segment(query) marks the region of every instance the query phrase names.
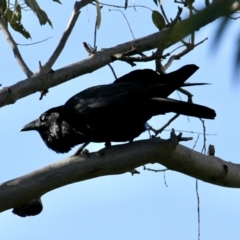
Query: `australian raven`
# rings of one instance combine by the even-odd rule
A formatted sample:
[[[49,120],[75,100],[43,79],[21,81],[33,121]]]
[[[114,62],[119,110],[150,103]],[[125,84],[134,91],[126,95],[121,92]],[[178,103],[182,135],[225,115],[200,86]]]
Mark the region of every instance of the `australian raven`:
[[[146,130],[146,122],[153,116],[173,112],[185,115],[209,119],[213,119],[216,115],[214,110],[207,107],[187,102],[180,101],[167,98],[173,91],[183,86],[202,85],[200,84],[183,83],[199,68],[195,65],[187,65],[169,74],[160,75],[154,71],[149,69],[137,70],[131,72],[121,77],[111,84],[95,86],[87,89],[73,96],[62,106],[50,109],[44,113],[36,120],[23,127],[22,131],[33,130],[37,130],[48,147],[57,152],[63,153],[68,151],[74,146],[78,144],[92,142],[103,142],[107,143],[114,142],[119,142],[132,140]]]

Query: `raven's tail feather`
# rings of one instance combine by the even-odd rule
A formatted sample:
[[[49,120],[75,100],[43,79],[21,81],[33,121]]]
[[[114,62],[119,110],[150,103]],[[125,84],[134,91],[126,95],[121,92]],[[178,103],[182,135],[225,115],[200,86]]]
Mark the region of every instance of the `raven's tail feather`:
[[[208,119],[213,119],[217,116],[214,110],[210,108],[200,105],[192,103],[175,100],[167,98],[152,98],[151,108],[153,115],[164,114],[164,113],[173,112],[178,113],[184,115]]]

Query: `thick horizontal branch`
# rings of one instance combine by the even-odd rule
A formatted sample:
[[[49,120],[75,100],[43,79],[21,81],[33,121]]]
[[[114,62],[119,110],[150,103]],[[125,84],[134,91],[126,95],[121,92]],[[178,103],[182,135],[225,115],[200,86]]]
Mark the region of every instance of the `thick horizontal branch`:
[[[132,49],[133,46],[138,46],[138,51],[141,52],[158,48],[164,49],[174,44],[193,32],[220,17],[235,10],[229,9],[229,8],[234,1],[224,0],[212,4],[192,17],[183,21],[176,23],[174,27],[165,29],[160,32],[122,44],[118,45],[114,47],[102,50],[96,53],[88,58],[57,70],[53,73],[45,74],[37,73],[31,76],[30,78],[20,81],[12,86],[6,87],[0,91],[0,107],[17,102],[17,100],[39,91],[43,91],[50,88],[87,73],[90,73],[108,64],[112,61],[112,56],[117,54],[126,52]]]
[[[89,155],[82,155],[68,158],[18,178],[11,180],[0,185],[0,212],[13,208],[40,196],[52,190],[72,183],[94,178],[101,176],[112,175],[125,173],[140,166],[151,163],[159,163],[172,170],[177,171],[201,180],[214,184],[226,187],[240,188],[240,164],[235,164],[221,160],[220,158],[204,155],[178,144],[176,139],[163,140],[156,138],[157,139],[143,140],[131,143],[104,148],[97,152],[90,153]]]

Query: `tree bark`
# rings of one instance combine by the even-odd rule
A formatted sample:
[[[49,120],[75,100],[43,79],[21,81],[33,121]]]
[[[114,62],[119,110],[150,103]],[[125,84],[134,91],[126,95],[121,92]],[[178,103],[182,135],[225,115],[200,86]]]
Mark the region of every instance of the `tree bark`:
[[[28,174],[1,184],[0,187],[0,212],[19,206],[23,203],[27,202],[57,188],[76,182],[82,181],[102,176],[121,174],[132,171],[133,169],[146,164],[153,163],[158,163],[165,166],[170,170],[177,171],[182,173],[209,183],[226,187],[240,188],[240,164],[234,164],[213,156],[206,156],[188,148],[178,144],[177,139],[173,138],[166,140],[157,138],[155,139],[137,141],[132,143],[117,145],[105,148],[93,153],[71,157],[45,167]]]

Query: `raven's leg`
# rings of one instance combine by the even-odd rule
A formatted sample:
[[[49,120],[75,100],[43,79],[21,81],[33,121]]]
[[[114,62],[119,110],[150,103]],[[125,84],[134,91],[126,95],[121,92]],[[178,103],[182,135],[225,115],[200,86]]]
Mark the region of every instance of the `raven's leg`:
[[[111,142],[105,142],[105,147],[110,147],[111,146]]]
[[[76,156],[82,154],[84,154],[83,149],[84,151],[84,148],[91,142],[85,142],[75,153],[75,154],[71,156]]]

